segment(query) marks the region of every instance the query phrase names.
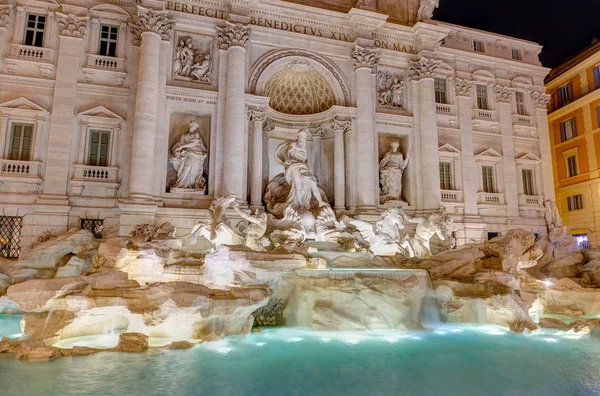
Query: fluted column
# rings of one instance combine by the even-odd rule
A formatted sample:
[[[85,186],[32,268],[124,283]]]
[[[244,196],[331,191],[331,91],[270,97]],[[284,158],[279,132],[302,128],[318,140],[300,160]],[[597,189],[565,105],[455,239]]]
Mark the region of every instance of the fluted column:
[[[550,134],[547,119],[547,104],[551,96],[543,92],[531,92],[532,100],[535,110],[536,123],[538,131],[538,135],[540,148],[541,170],[540,172],[542,188],[537,194],[543,194],[545,200],[555,200],[555,196],[554,183],[552,169],[552,159],[550,139]]]
[[[377,159],[377,137],[375,123],[375,115],[376,105],[375,101],[376,93],[375,79],[373,72],[379,59],[377,49],[362,47],[357,45],[352,54],[353,61],[355,68],[355,76],[357,119],[356,124],[357,128],[355,139],[357,152],[355,156],[356,160],[355,164],[357,189],[357,209],[374,209],[378,206],[379,194]]]
[[[223,126],[223,157],[221,195],[234,194],[238,199],[246,201],[245,183],[246,177],[243,159],[247,157],[244,152],[245,148],[245,83],[246,47],[250,33],[250,28],[241,24],[227,23],[224,27],[217,27],[217,36],[219,48],[227,50],[227,73],[225,105],[225,114]]]
[[[345,158],[344,135],[345,131],[349,128],[349,122],[341,119],[336,119],[334,123],[334,202],[335,210],[337,211],[346,209],[346,202],[345,197],[346,193],[345,178]]]
[[[435,210],[440,207],[441,197],[439,170],[438,135],[437,128],[437,120],[433,73],[439,66],[441,61],[428,59],[423,57],[416,61],[409,62],[408,77],[416,88],[418,105],[419,129],[418,135],[420,146],[421,184],[421,204],[419,209],[427,211]]]
[[[498,110],[499,127],[501,136],[502,156],[504,186],[504,190],[507,209],[507,216],[514,217],[519,217],[519,205],[517,181],[517,174],[512,123],[511,101],[514,93],[510,88],[498,85],[494,87],[494,92]]]
[[[129,197],[133,200],[143,202],[153,202],[152,193],[154,182],[154,157],[157,128],[157,117],[159,74],[160,70],[160,46],[161,40],[169,40],[172,34],[174,22],[169,19],[166,12],[159,12],[138,7],[138,14],[134,22],[130,26],[135,41],[141,41],[140,48],[133,134]]]
[[[474,154],[473,130],[472,113],[473,104],[472,97],[474,82],[469,81],[458,78],[454,78],[460,132],[462,172],[464,211],[465,216],[478,216],[478,177]]]
[[[87,24],[87,18],[80,18],[73,15],[66,15],[57,13],[55,14],[59,36],[59,45],[56,69],[56,87],[53,98],[53,106],[50,121],[50,126],[45,163],[44,185],[42,197],[38,203],[67,204],[67,189],[71,164],[71,149],[74,129],[73,125],[75,113],[75,105],[77,94],[77,78],[79,70],[81,56],[83,52],[83,38],[86,32]]]
[[[316,178],[319,185],[323,182],[322,177],[322,137],[324,133],[323,129],[318,129],[312,133],[313,145],[312,149],[313,153],[313,162],[312,171]]]
[[[253,125],[252,140],[251,180],[250,196],[251,207],[252,209],[262,208],[263,159],[263,124],[266,118],[265,112],[260,110],[253,109],[248,112],[249,118]]]

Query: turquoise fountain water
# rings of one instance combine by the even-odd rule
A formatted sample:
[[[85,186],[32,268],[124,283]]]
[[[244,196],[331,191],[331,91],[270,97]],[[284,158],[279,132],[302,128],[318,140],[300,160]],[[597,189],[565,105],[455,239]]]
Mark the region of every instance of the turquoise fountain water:
[[[383,331],[377,332],[321,332],[292,328],[270,329],[244,337],[231,337],[222,341],[201,344],[191,350],[171,351],[151,351],[141,354],[105,353],[84,357],[69,357],[49,362],[32,363],[14,360],[14,355],[0,354],[0,387],[2,395],[209,395],[213,396],[272,395],[482,395],[600,395],[600,341],[586,335],[552,332],[538,332],[532,335],[518,335],[501,328],[488,326],[455,326],[447,325],[430,331],[408,332]],[[0,335],[13,334],[18,327],[19,316],[0,316]]]

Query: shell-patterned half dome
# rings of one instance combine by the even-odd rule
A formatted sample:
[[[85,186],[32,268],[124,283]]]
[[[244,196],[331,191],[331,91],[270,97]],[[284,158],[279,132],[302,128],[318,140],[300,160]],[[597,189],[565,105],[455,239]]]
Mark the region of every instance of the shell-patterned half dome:
[[[279,112],[287,114],[300,115],[316,114],[327,110],[336,104],[335,95],[333,90],[327,80],[314,68],[308,62],[302,61],[294,61],[284,67],[273,75],[267,83],[265,89],[265,95],[270,98],[269,106]]]

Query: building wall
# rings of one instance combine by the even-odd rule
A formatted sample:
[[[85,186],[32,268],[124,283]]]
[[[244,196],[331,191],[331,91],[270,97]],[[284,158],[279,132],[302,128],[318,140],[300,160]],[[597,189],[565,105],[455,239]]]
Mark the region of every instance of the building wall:
[[[273,156],[278,143],[294,138],[299,129],[309,128],[309,162],[336,210],[374,220],[390,205],[403,205],[410,214],[422,215],[446,205],[453,216],[458,243],[484,240],[489,232],[504,232],[517,226],[538,233],[544,232],[543,201],[554,197],[550,171],[551,154],[543,79],[547,71],[538,61],[539,44],[433,21],[401,24],[385,22],[388,16],[358,9],[342,12],[286,2],[258,3],[251,8],[224,0],[188,3],[169,1],[144,4],[122,0],[115,4],[80,0],[66,4],[22,1],[1,7],[0,46],[0,144],[1,148],[0,201],[5,216],[24,216],[23,247],[47,230],[57,233],[79,226],[81,217],[105,219],[106,234],[125,234],[137,223],[171,221],[183,237],[199,221],[207,217],[212,198],[234,192],[242,205],[257,205],[254,186],[263,195],[267,184],[282,169]],[[336,105],[318,114],[297,115],[274,112],[264,91],[271,77],[294,62],[304,62],[326,79],[335,94]],[[171,189],[173,169],[169,162],[172,145],[192,120],[197,120],[209,155],[205,166],[206,192]],[[394,141],[400,141],[403,154],[410,148],[412,156],[404,177],[404,202],[381,203],[378,164]],[[178,76],[175,59],[178,43],[189,38],[198,54],[212,56],[212,69],[206,82]],[[35,124],[32,158],[24,163],[12,160],[7,152],[14,121]],[[107,166],[99,167],[86,164],[92,130],[109,130],[112,135]],[[47,16],[43,48],[24,45],[25,22],[29,12]],[[100,27],[104,24],[118,28],[117,57],[98,55]],[[219,35],[217,27],[228,29],[224,19],[240,22],[251,29],[244,44]],[[439,181],[439,161],[452,162],[452,190],[441,191]],[[173,22],[158,29],[137,17],[151,8]],[[494,166],[495,191],[483,193],[482,165]],[[394,78],[402,82],[400,104],[382,100]],[[377,62],[357,66],[356,51],[363,47],[378,55]],[[524,195],[521,169],[531,169],[534,176],[534,195]],[[435,103],[434,77],[446,81],[446,103]],[[486,87],[489,108],[478,109],[475,85]],[[581,151],[581,166],[587,175],[598,166],[586,166],[594,157]],[[525,114],[517,114],[515,92],[524,94]],[[474,39],[485,44],[483,53],[474,51]],[[405,1],[414,14],[419,2]],[[336,144],[342,147],[343,161],[337,158]],[[587,123],[584,111],[577,123]],[[375,116],[363,116],[374,108]],[[593,138],[584,144],[594,147]],[[549,127],[556,136],[556,124]]]
[[[600,236],[597,232],[600,212],[600,181],[599,177],[600,157],[600,126],[599,122],[600,90],[595,89],[594,69],[600,65],[600,43],[596,43],[552,71],[546,85],[552,96],[549,115],[549,126],[552,133],[553,156],[557,206],[565,224],[573,234],[586,234],[591,247],[598,247],[600,243]],[[576,124],[576,136],[561,143],[560,130],[560,123],[574,117]],[[578,176],[568,177],[567,173],[565,153],[577,153]],[[558,99],[558,89],[570,83],[573,87],[573,100],[561,106]],[[583,209],[569,210],[568,197],[583,194]]]

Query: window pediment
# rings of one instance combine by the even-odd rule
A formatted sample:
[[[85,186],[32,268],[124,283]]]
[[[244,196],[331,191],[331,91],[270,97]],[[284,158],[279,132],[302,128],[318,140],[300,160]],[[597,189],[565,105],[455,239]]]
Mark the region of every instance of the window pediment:
[[[28,99],[22,97],[17,99],[16,99],[0,104],[0,114],[2,115],[20,117],[18,116],[29,118],[41,119],[45,119],[46,115],[48,112],[46,109],[33,102]]]
[[[103,106],[99,106],[79,113],[76,115],[84,122],[91,125],[100,126],[104,126],[114,128],[120,128],[121,124],[124,119],[122,117]]]
[[[460,156],[461,152],[461,151],[449,143],[446,143],[438,148],[439,156],[441,158],[456,158]]]
[[[131,16],[129,13],[122,8],[114,5],[108,4],[102,4],[95,6],[90,9],[90,15],[97,18],[106,19],[118,20],[122,22],[126,22]]]
[[[17,2],[18,6],[22,6],[27,8],[29,10],[34,11],[38,10],[55,11],[61,6],[57,1],[53,0],[35,0],[31,1],[19,0]]]
[[[521,156],[516,159],[517,164],[522,165],[537,165],[541,163],[541,159],[532,153],[530,152],[529,152]]]
[[[481,162],[491,162],[496,163],[501,161],[502,157],[502,155],[498,153],[498,152],[491,148],[489,148],[476,155],[475,156],[476,161]]]

